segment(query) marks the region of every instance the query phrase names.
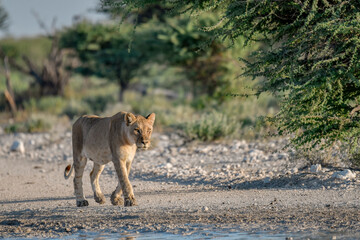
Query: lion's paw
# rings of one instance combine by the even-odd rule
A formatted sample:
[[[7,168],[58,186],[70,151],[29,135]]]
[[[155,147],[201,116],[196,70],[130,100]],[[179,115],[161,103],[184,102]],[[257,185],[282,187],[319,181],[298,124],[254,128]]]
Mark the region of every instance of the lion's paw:
[[[130,206],[134,206],[138,205],[136,199],[133,197],[127,197],[129,198],[125,198],[125,202],[124,206],[126,207]]]
[[[111,196],[111,203],[116,206],[120,206],[124,204],[123,198],[120,196],[116,196],[115,191],[114,191]]]
[[[98,193],[94,193],[94,198],[96,202],[100,204],[104,204],[106,201],[105,202],[105,198],[104,194],[100,193],[96,194]]]
[[[77,200],[76,203],[77,207],[82,207],[90,205],[89,204],[87,200]]]

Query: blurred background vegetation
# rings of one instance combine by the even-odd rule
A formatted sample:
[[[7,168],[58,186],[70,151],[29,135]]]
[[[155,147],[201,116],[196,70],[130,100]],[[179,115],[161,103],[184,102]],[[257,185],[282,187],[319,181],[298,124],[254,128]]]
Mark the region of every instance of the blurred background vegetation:
[[[95,114],[107,117],[120,111],[130,111],[136,114],[146,115],[152,112],[157,114],[156,131],[176,131],[192,140],[211,141],[222,139],[258,138],[266,135],[271,127],[265,119],[276,114],[279,109],[277,99],[269,94],[256,95],[255,88],[259,80],[243,76],[244,66],[237,58],[248,59],[251,52],[265,47],[259,42],[244,47],[244,38],[239,38],[234,41],[215,39],[212,33],[202,30],[219,22],[219,14],[213,11],[191,19],[188,14],[176,16],[166,13],[167,9],[166,5],[152,5],[130,13],[122,9],[108,8],[103,4],[98,10],[108,14],[109,20],[102,23],[93,23],[85,19],[75,22],[73,26],[48,32],[42,36],[16,39],[12,38],[0,38],[0,98],[1,124],[7,132],[30,132],[49,131],[55,128],[70,128],[72,121],[83,114]],[[0,27],[6,27],[6,13],[3,8],[0,12]]]

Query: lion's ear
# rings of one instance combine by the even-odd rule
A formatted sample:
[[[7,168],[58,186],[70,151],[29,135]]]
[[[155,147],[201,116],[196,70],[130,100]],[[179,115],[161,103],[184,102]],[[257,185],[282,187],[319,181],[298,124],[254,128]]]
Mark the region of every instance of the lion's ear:
[[[128,126],[135,122],[136,121],[136,117],[131,113],[127,113],[125,117],[126,125]]]
[[[155,113],[153,113],[149,114],[146,118],[149,122],[150,121],[151,124],[154,124],[155,118]]]

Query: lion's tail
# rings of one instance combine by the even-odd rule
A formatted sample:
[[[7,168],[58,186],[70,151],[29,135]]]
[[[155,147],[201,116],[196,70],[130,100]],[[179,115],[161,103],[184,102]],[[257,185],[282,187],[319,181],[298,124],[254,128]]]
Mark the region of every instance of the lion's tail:
[[[67,179],[70,177],[73,171],[73,165],[70,165],[70,164],[65,168],[64,173],[64,178]]]

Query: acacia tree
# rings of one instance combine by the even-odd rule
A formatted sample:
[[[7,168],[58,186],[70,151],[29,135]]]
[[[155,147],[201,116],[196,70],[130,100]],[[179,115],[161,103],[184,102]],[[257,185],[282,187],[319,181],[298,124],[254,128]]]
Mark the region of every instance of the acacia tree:
[[[130,82],[144,62],[146,57],[145,54],[146,42],[141,42],[142,45],[138,44],[129,51],[128,47],[131,37],[132,27],[123,25],[120,32],[115,29],[112,25],[93,24],[86,22],[82,22],[69,29],[62,33],[61,42],[62,48],[69,48],[75,50],[76,56],[81,60],[82,64],[73,70],[83,75],[94,75],[106,78],[111,81],[116,81],[119,85],[119,101],[123,101],[124,93],[128,87]],[[134,44],[138,43],[136,40]]]
[[[158,45],[158,52],[161,52],[166,58],[166,62],[170,65],[183,68],[186,77],[191,85],[194,97],[198,97],[204,95],[215,97],[221,101],[221,96],[220,91],[229,87],[233,76],[234,70],[233,58],[230,52],[222,42],[217,39],[214,40],[211,34],[200,29],[199,26],[210,26],[215,23],[216,17],[212,14],[208,14],[193,21],[187,17],[177,18],[166,18],[164,22],[164,27],[157,33]]]
[[[358,113],[360,101],[360,16],[359,12],[360,2],[356,0],[343,1],[337,0],[283,0],[271,1],[267,0],[239,1],[208,0],[164,1],[154,1],[150,3],[165,2],[171,7],[171,13],[189,12],[195,16],[204,12],[216,10],[221,16],[221,20],[211,28],[206,29],[216,36],[222,39],[234,39],[245,36],[247,44],[257,41],[265,42],[268,47],[255,52],[248,61],[243,60],[246,64],[246,75],[264,79],[258,89],[259,94],[266,91],[270,92],[280,97],[282,101],[281,110],[273,120],[278,124],[280,134],[294,133],[293,142],[298,145],[309,143],[328,146],[337,140],[353,143],[359,139],[360,123]],[[124,0],[123,5],[130,9],[140,8],[147,5],[147,1],[143,0],[134,1]]]

